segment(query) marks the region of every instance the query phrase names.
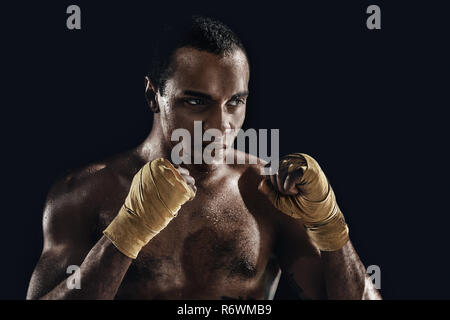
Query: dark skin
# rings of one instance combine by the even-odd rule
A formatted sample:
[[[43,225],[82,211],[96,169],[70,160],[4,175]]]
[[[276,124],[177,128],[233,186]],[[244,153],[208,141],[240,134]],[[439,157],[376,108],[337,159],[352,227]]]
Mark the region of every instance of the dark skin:
[[[170,158],[170,152],[175,142],[170,141],[172,131],[177,128],[187,128],[193,135],[193,120],[203,121],[204,129],[215,128],[223,132],[227,129],[239,129],[243,123],[248,92],[249,70],[245,55],[237,48],[232,54],[220,56],[188,48],[177,49],[174,59],[175,71],[168,81],[163,95],[146,77],[146,94],[150,107],[155,114],[153,128],[148,138],[136,149],[76,171],[55,183],[48,196],[43,218],[44,246],[42,254],[31,279],[27,295],[29,299],[271,299],[276,288],[280,270],[287,275],[299,298],[314,299],[373,299],[380,298],[350,242],[343,249],[333,252],[321,252],[310,242],[301,223],[275,209],[258,187],[264,176],[260,175],[264,163],[240,165],[183,165],[177,169],[186,181],[196,192],[195,198],[183,205],[176,218],[141,250],[137,259],[133,260],[122,254],[102,233],[118,212],[129,190],[133,175],[146,163],[158,157]],[[80,265],[81,289],[68,289],[66,283],[69,277],[65,269],[70,265]],[[296,178],[280,174],[272,177],[282,193],[293,192]],[[229,150],[236,158],[238,151]],[[245,155],[248,164],[251,156]]]

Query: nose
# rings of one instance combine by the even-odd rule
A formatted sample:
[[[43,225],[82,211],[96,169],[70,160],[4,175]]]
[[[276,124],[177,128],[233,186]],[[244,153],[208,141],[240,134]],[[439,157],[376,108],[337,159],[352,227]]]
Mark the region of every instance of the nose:
[[[231,129],[231,127],[229,115],[224,109],[225,109],[222,105],[218,105],[217,107],[211,108],[211,110],[206,120],[204,125],[204,129],[205,131],[209,129],[217,129],[224,134],[226,129]]]

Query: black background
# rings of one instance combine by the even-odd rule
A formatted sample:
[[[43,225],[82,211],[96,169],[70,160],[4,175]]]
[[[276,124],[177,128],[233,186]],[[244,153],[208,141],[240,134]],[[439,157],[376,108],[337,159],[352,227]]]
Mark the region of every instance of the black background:
[[[381,269],[381,293],[385,299],[448,299],[449,276],[448,239],[449,220],[447,154],[447,117],[449,82],[448,13],[439,1],[389,1],[273,1],[269,3],[219,1],[171,3],[127,1],[54,1],[25,2],[2,6],[0,18],[2,38],[2,160],[3,178],[1,232],[1,272],[0,299],[24,299],[28,282],[42,247],[41,217],[46,194],[54,179],[69,170],[137,146],[150,133],[152,116],[143,99],[143,82],[155,27],[168,16],[200,13],[221,19],[240,36],[250,56],[251,68],[250,98],[245,128],[280,128],[281,154],[304,152],[315,157],[329,177],[349,225],[353,243],[365,265],[378,265]],[[69,31],[66,27],[66,7],[71,4],[80,5],[82,12],[82,31]],[[377,3],[382,9],[382,30],[369,31],[366,27],[366,7]]]

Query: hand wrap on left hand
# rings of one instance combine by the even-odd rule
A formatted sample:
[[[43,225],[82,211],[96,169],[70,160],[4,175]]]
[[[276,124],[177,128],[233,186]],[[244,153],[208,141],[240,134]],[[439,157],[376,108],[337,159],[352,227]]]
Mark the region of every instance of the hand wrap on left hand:
[[[340,249],[346,244],[349,239],[349,231],[343,215],[337,204],[334,192],[319,164],[311,157],[305,154],[297,153],[286,156],[282,159],[280,165],[279,172],[287,171],[288,175],[293,173],[299,171],[300,177],[296,184],[299,193],[296,195],[287,195],[279,192],[268,179],[264,179],[260,186],[260,190],[267,195],[269,199],[277,209],[288,215],[298,219],[302,219],[308,235],[318,248],[323,251],[334,251]]]

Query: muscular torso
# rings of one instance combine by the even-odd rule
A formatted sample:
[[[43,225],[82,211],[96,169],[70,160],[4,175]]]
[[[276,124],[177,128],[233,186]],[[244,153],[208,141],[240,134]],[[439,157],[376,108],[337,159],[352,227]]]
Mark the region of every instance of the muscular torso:
[[[326,256],[327,261],[323,262],[320,252],[305,232],[302,222],[278,211],[257,188],[263,178],[260,174],[261,165],[227,165],[212,173],[195,175],[197,191],[195,199],[184,204],[176,217],[140,251],[137,259],[132,260],[120,253],[102,232],[116,216],[128,193],[133,176],[148,161],[161,156],[140,156],[137,151],[132,151],[76,171],[57,181],[48,194],[43,218],[44,244],[42,254],[31,278],[27,295],[29,299],[113,298],[127,299],[271,299],[281,270],[283,275],[280,279],[281,289],[285,283],[292,289],[286,298],[311,299],[322,299],[327,297],[328,290],[337,291],[333,296],[342,297],[341,282],[348,283],[351,279],[349,297],[361,297],[366,282],[364,268],[350,244],[335,254]],[[81,281],[83,290],[72,290],[65,284],[68,279],[66,270],[69,265],[81,266]],[[350,267],[342,266],[342,260],[358,262]]]
[[[249,299],[261,299],[268,298],[269,292],[279,270],[272,256],[276,234],[276,224],[269,209],[269,204],[256,189],[260,178],[254,169],[238,169],[228,166],[219,173],[196,181],[197,193],[195,199],[183,205],[176,218],[143,248],[138,257],[130,266],[116,295],[117,299],[218,299],[222,298]],[[118,183],[110,183],[96,199],[98,225],[96,229],[97,237],[101,237],[101,233],[116,215],[126,196],[134,173],[144,164],[128,157],[126,161],[122,159],[106,165]]]

